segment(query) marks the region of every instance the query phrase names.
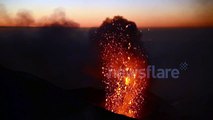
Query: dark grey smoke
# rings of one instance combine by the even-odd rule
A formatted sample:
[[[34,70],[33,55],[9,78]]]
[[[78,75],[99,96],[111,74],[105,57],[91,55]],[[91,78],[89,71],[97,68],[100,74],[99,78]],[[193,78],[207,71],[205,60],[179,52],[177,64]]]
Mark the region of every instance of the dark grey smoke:
[[[198,18],[202,19],[204,21],[206,22],[203,24],[208,24],[206,25],[211,24],[212,26],[213,22],[212,24],[213,18],[213,0],[197,0],[195,1],[197,6],[198,6],[196,13]]]
[[[35,22],[35,21],[31,13],[27,10],[21,10],[19,11],[18,11],[16,15],[17,15],[16,21],[16,25],[19,26],[29,26],[34,24]]]
[[[45,16],[37,20],[34,17],[30,11],[28,10],[22,9],[24,10],[19,10],[14,18],[12,17],[11,17],[6,8],[3,4],[0,4],[0,26],[26,26],[24,27],[29,26],[46,27],[74,27],[76,28],[80,26],[81,25],[76,22],[72,21],[71,19],[67,17],[65,11],[62,9],[58,8],[54,10],[53,14],[52,14],[49,16]]]
[[[77,27],[81,26],[77,23],[68,18],[67,18],[66,14],[64,10],[60,8],[58,8],[54,10],[53,14],[51,14],[51,15],[47,17],[43,17],[40,21],[37,22],[38,26],[54,26],[69,27]]]
[[[0,4],[0,23],[4,23],[2,24],[7,23],[11,23],[12,22],[10,16],[9,16],[5,7],[3,4]]]

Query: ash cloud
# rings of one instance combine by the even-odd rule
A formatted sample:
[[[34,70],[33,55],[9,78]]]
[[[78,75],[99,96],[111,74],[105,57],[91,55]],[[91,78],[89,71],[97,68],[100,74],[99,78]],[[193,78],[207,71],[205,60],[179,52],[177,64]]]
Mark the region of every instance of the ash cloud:
[[[1,24],[6,24],[7,23],[11,24],[12,21],[11,20],[10,16],[9,16],[5,6],[2,4],[0,4],[0,24],[3,23]]]
[[[80,26],[81,25],[76,22],[72,21],[71,19],[66,16],[66,12],[61,8],[59,8],[55,9],[53,13],[49,16],[47,16],[41,17],[42,18],[36,20],[33,16],[32,12],[28,10],[22,9],[17,12],[15,17],[11,17],[6,8],[3,4],[0,4],[0,26],[22,26],[26,27],[30,26],[41,27],[72,27],[76,28]]]
[[[35,22],[35,20],[30,12],[26,10],[19,10],[21,11],[17,12],[16,17],[18,17],[14,20],[16,20],[16,26],[29,26],[34,24]]]
[[[197,14],[199,18],[201,18],[204,22],[205,20],[205,24],[209,24],[213,25],[213,1],[211,0],[198,0],[194,1],[197,2],[194,4],[197,4],[198,8],[196,12],[198,12],[195,14]]]
[[[81,26],[77,23],[66,17],[66,14],[64,10],[60,8],[58,8],[54,10],[53,14],[47,17],[43,17],[40,21],[37,22],[38,26],[50,26],[48,27],[54,26],[69,27],[77,27]]]

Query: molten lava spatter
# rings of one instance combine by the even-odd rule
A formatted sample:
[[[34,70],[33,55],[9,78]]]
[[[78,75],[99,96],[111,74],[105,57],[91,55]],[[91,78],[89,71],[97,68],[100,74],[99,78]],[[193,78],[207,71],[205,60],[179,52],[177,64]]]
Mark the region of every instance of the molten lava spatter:
[[[140,33],[137,28],[135,24],[126,20],[121,17],[116,17],[113,19],[107,19],[98,30],[97,33],[98,37],[97,37],[100,49],[100,54],[102,69],[103,80],[105,84],[106,92],[105,108],[113,112],[135,118],[140,118],[142,114],[143,103],[144,101],[145,92],[148,82],[147,78],[143,76],[139,71],[147,67],[147,62],[139,43],[138,37]]]

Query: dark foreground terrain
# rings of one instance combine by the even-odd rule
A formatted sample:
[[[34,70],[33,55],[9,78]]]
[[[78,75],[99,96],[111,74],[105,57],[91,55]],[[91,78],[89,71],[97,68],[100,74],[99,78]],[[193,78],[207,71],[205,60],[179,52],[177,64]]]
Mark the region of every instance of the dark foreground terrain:
[[[0,66],[0,83],[1,105],[0,110],[4,119],[17,119],[21,120],[44,119],[73,119],[82,120],[86,119],[91,120],[116,119],[131,119],[126,117],[109,112],[100,107],[103,103],[104,99],[104,94],[100,77],[97,73],[97,52],[90,38],[90,34],[95,29],[48,28],[0,28]],[[142,37],[141,42],[149,58],[149,63],[158,67],[167,68],[175,68],[180,69],[180,64],[186,62],[188,66],[183,70],[179,71],[181,72],[179,79],[151,79],[150,97],[155,99],[147,101],[153,110],[147,114],[147,119],[156,120],[212,120],[213,102],[212,60],[212,51],[213,29],[209,28],[156,28],[154,29],[142,29]]]

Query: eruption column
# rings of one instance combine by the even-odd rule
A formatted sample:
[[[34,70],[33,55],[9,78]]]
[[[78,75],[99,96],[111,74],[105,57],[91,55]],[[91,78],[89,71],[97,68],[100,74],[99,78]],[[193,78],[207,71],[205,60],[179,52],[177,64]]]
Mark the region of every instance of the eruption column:
[[[129,117],[136,118],[141,118],[143,111],[143,106],[145,98],[145,92],[148,85],[148,79],[139,72],[146,69],[147,65],[147,60],[142,51],[139,41],[139,39],[137,43],[138,34],[140,33],[136,26],[133,22],[130,22],[123,18],[118,16],[113,19],[107,19],[97,31],[100,50],[100,54],[102,69],[103,81],[105,85],[106,94],[105,105],[106,109],[116,113],[125,115]]]

